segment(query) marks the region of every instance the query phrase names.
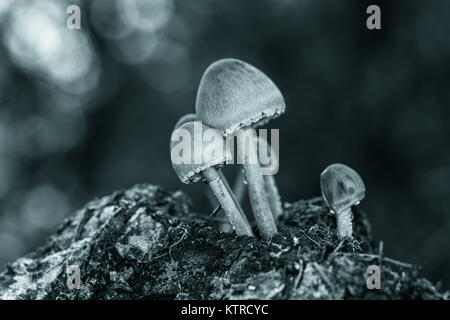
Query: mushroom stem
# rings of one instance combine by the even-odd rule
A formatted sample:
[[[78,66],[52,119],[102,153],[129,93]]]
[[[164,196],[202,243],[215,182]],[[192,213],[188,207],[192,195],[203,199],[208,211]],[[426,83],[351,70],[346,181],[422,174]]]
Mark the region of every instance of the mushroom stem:
[[[246,180],[248,184],[248,189],[250,202],[261,237],[265,240],[270,240],[277,232],[277,228],[270,209],[265,189],[264,181],[259,163],[257,152],[257,148],[255,136],[252,132],[249,136],[249,139],[245,139],[247,130],[242,130],[237,138],[237,148],[244,156],[243,167]],[[246,146],[246,141],[248,141],[248,149]]]
[[[280,195],[275,181],[275,177],[272,175],[264,175],[263,177],[265,185],[265,188],[270,207],[274,220],[277,221],[280,216],[282,215],[283,211]]]
[[[353,230],[352,225],[353,214],[351,210],[351,207],[348,207],[348,208],[338,213],[337,214],[337,231],[339,238],[352,237]]]
[[[272,175],[264,175],[263,178],[264,179],[265,189],[271,211],[273,217],[276,222],[283,212],[282,204],[281,199],[274,176]],[[244,181],[244,176],[242,171],[239,171],[235,179],[233,191],[235,197],[239,204],[242,203],[243,199],[245,195],[246,187]]]
[[[245,182],[244,174],[242,170],[241,171],[240,169],[235,178],[235,180],[233,188],[233,192],[238,203],[242,203],[243,200],[245,196],[246,186],[244,180]]]
[[[205,188],[205,190],[204,192],[209,202],[212,209],[215,209],[218,205],[218,201],[217,199],[211,190],[212,189]]]
[[[236,197],[228,182],[228,181],[225,176],[221,170],[218,170],[218,173],[220,177],[236,205],[236,206],[240,212],[241,215],[248,225],[248,220],[240,204],[241,202]]]
[[[252,231],[248,223],[241,214],[241,209],[239,209],[216,169],[211,167],[203,170],[203,176],[220,203],[222,208],[227,216],[231,224],[238,235],[242,235],[253,236]]]

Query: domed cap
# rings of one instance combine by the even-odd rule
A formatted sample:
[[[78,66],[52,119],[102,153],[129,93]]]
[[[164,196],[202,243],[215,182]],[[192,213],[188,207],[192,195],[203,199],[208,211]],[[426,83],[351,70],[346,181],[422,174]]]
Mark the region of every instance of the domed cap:
[[[187,122],[194,121],[198,120],[196,114],[192,113],[190,113],[185,115],[180,118],[179,119],[176,123],[174,127],[174,129],[178,128],[182,125]]]
[[[321,188],[322,196],[327,204],[333,212],[338,213],[350,207],[359,203],[365,196],[365,186],[359,174],[348,166],[341,164],[332,164],[323,171],[321,175]]]
[[[199,119],[209,126],[220,130],[226,135],[230,134],[242,128],[249,127],[257,127],[263,125],[270,120],[279,116],[285,111],[285,104],[283,96],[275,84],[261,71],[247,63],[236,59],[222,59],[211,64],[204,73],[199,86],[196,99],[196,113]]]
[[[174,130],[172,134],[170,146],[172,165],[179,178],[182,182],[187,184],[197,182],[202,179],[202,172],[206,169],[212,167],[219,167],[232,159],[232,155],[226,146],[226,142],[224,138],[218,130],[210,128],[199,121],[191,121],[183,124],[178,128]],[[183,139],[180,141],[180,136]]]

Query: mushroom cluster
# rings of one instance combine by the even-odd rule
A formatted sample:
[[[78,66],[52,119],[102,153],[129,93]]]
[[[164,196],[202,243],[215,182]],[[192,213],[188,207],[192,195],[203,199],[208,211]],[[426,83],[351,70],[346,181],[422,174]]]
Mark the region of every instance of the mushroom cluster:
[[[258,158],[258,138],[254,129],[263,125],[285,112],[285,103],[282,94],[273,82],[264,73],[247,63],[236,59],[222,59],[211,64],[203,74],[197,93],[195,108],[196,113],[183,116],[177,123],[174,132],[183,129],[193,129],[194,125],[189,125],[192,121],[199,120],[203,127],[215,128],[226,141],[236,138],[238,155],[242,158],[241,164],[247,186],[253,214],[261,237],[266,240],[270,240],[277,231],[275,219],[281,214],[281,203],[275,183],[273,179],[264,178]],[[228,159],[224,156],[221,161],[211,162],[215,180],[211,180],[210,173],[202,175],[203,180],[208,183],[217,197],[233,228],[239,234],[252,235],[249,227],[243,227],[244,223],[248,225],[241,207],[224,176],[217,167],[225,165]],[[172,159],[174,168],[182,182],[189,183],[205,168],[206,163],[201,163],[198,168],[189,163],[177,164]],[[221,181],[221,190],[216,190],[223,198],[219,198],[212,185],[212,181]],[[176,146],[177,137],[172,136],[171,153]],[[198,150],[193,150],[192,157],[198,156]],[[222,194],[226,194],[229,201],[224,201]],[[237,219],[238,215],[236,212],[240,212],[241,219]]]
[[[274,176],[262,174],[265,164],[261,162],[258,153],[259,149],[269,150],[272,159],[278,162],[277,155],[266,140],[256,134],[256,129],[284,113],[286,108],[283,96],[271,79],[258,69],[247,63],[236,59],[221,59],[211,64],[202,76],[197,93],[195,105],[195,113],[186,114],[178,120],[172,134],[170,148],[173,167],[182,183],[191,183],[202,181],[208,184],[226,215],[233,229],[238,235],[253,236],[253,231],[240,204],[247,191],[253,214],[261,239],[270,240],[277,232],[277,221],[284,211]],[[332,164],[321,173],[321,188],[323,200],[337,218],[337,233],[340,238],[352,237],[352,207],[358,204],[365,196],[365,185],[356,171],[342,164]],[[242,167],[238,172],[234,192],[220,169],[234,161],[229,145],[236,137],[238,162]],[[184,148],[179,148],[180,140]]]

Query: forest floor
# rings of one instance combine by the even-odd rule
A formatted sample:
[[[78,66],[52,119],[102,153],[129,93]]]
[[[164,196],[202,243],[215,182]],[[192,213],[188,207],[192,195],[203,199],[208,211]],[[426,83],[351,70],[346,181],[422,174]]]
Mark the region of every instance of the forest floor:
[[[355,208],[354,239],[337,239],[335,217],[328,211],[320,198],[285,204],[285,211],[278,224],[279,232],[269,243],[256,237],[251,238],[218,231],[217,225],[221,212],[209,217],[193,212],[190,199],[181,192],[168,192],[157,186],[143,184],[90,202],[65,220],[57,232],[48,238],[47,242],[35,251],[7,265],[5,271],[0,274],[0,299],[448,299],[450,295],[420,276],[420,267],[383,256],[382,242],[375,242],[365,213]],[[368,289],[367,282],[370,275],[366,269],[373,264],[380,267],[380,289]],[[73,267],[79,268],[81,283],[79,289],[73,287]]]

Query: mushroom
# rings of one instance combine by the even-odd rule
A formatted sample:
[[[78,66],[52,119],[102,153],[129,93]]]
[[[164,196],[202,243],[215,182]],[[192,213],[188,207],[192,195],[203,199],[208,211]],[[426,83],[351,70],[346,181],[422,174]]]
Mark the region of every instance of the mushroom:
[[[242,215],[244,219],[248,222],[247,218],[240,204],[241,202],[237,199],[226,178],[222,171],[221,172],[220,167],[217,171],[219,175],[225,186],[235,202]],[[183,125],[185,123],[193,121],[198,121],[196,114],[192,113],[190,113],[181,117],[176,123],[174,129],[176,129]],[[212,194],[211,193],[211,189],[208,190],[210,191],[206,193],[206,194],[211,203],[211,204],[214,209],[218,205],[216,204],[217,198]],[[221,225],[222,229],[226,229],[225,223],[224,225]]]
[[[266,173],[263,171],[263,176],[265,187],[265,189],[268,199],[272,215],[275,221],[276,222],[283,212],[282,204],[281,199],[275,179],[275,172],[270,168],[274,163],[268,164],[263,163],[260,157],[260,164],[262,171],[266,170],[270,171]],[[242,171],[239,171],[236,178],[233,189],[235,197],[239,203],[241,203],[245,195],[246,188],[244,183],[245,179]],[[260,136],[258,138],[258,147],[259,155],[261,155],[262,150],[269,151],[269,155],[272,160],[275,164],[275,167],[278,168],[278,157],[275,151],[267,141],[267,140]]]
[[[352,237],[352,224],[353,214],[351,210],[352,206],[358,205],[365,196],[365,186],[359,174],[351,168],[342,164],[332,164],[325,169],[321,174],[321,189],[322,197],[332,213],[335,213],[337,217],[337,233],[340,238],[348,237]]]
[[[182,125],[187,122],[193,121],[197,121],[198,120],[196,114],[192,113],[189,113],[179,118],[174,127],[174,129],[176,129],[180,127]]]
[[[252,230],[245,217],[241,214],[242,210],[234,200],[219,174],[217,168],[224,165],[226,161],[231,159],[231,153],[225,147],[225,141],[222,135],[216,130],[212,129],[198,121],[189,121],[176,128],[172,134],[170,147],[172,164],[174,170],[182,182],[188,184],[197,182],[202,180],[208,184],[219,202],[233,228],[238,235],[242,235],[253,236]],[[182,136],[182,142],[179,141]],[[180,151],[183,153],[180,157]],[[208,135],[208,139],[204,138]]]
[[[225,137],[237,134],[237,151],[244,156],[242,163],[246,180],[248,184],[249,198],[258,228],[263,239],[267,240],[277,233],[277,228],[271,213],[265,190],[264,183],[257,155],[256,135],[253,129],[262,125],[285,112],[285,103],[282,95],[277,87],[264,73],[245,62],[235,59],[222,59],[211,64],[202,76],[196,98],[196,113],[199,119],[209,126],[220,130]]]
[[[187,122],[194,121],[198,121],[197,116],[193,113],[189,113],[179,118],[174,127],[174,130],[178,128],[182,125]],[[206,188],[208,189],[205,189],[205,193],[209,201],[212,208],[215,209],[217,206],[217,199],[212,192],[210,188]],[[219,173],[222,174],[220,170],[219,169]],[[222,177],[223,179],[223,174]]]

